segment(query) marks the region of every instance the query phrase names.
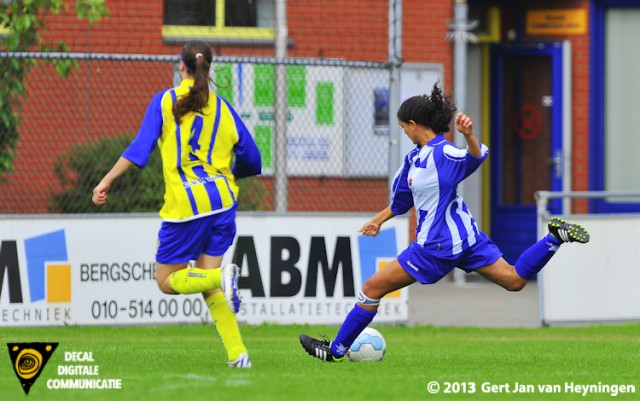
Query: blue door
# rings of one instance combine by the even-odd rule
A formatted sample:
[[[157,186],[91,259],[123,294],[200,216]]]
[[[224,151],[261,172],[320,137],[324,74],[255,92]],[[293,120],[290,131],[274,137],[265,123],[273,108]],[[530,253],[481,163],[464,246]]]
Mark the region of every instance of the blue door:
[[[532,43],[517,45],[501,45],[492,49],[492,81],[491,150],[491,237],[503,252],[506,260],[513,264],[521,253],[537,240],[537,228],[535,192],[541,190],[561,191],[562,187],[562,110],[563,88],[562,81],[563,43]],[[560,203],[556,201],[551,207],[557,214]]]

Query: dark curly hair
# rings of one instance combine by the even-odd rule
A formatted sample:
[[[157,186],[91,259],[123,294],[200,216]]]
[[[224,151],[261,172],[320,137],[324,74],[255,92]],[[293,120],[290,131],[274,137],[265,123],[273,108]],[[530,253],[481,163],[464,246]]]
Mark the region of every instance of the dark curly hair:
[[[407,123],[412,120],[419,124],[431,129],[437,133],[450,132],[450,123],[456,111],[456,107],[450,96],[445,96],[436,81],[433,87],[430,95],[421,95],[411,97],[403,102],[397,112],[397,118],[402,121]]]

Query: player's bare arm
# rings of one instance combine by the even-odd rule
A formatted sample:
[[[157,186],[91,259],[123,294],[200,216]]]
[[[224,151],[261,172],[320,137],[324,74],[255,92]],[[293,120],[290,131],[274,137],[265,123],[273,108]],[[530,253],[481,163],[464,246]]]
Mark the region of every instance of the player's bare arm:
[[[473,123],[470,117],[463,113],[459,113],[456,117],[456,127],[459,132],[463,134],[467,143],[468,152],[475,157],[481,157],[482,153],[477,139],[474,134],[473,129]]]
[[[132,162],[122,157],[120,157],[109,172],[104,177],[100,182],[93,190],[92,200],[94,204],[99,206],[105,204],[108,198],[108,192],[114,180],[116,179],[130,168],[133,164]]]
[[[378,234],[383,223],[396,216],[391,210],[390,207],[386,207],[369,221],[363,225],[359,232],[366,236],[375,236]]]

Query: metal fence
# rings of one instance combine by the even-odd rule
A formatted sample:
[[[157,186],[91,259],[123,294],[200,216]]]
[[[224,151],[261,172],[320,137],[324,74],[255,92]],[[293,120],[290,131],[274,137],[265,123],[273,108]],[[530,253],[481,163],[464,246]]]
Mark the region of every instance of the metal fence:
[[[10,162],[0,174],[0,214],[81,213],[112,212],[152,212],[160,209],[164,189],[158,154],[144,170],[130,170],[111,188],[109,205],[98,210],[91,202],[91,191],[116,160],[137,132],[148,104],[154,94],[179,83],[178,56],[80,53],[0,53],[0,71],[9,63],[19,63],[29,70],[24,79],[25,96],[13,95],[3,100],[0,115],[0,145],[9,148],[6,138],[18,137]],[[287,102],[286,169],[288,211],[377,211],[387,204],[389,125],[389,72],[383,63],[306,59],[286,59]],[[274,210],[274,75],[276,60],[270,58],[214,58],[213,78],[225,87],[217,92],[232,103],[248,126],[260,149],[263,161],[263,175],[239,181],[241,210]],[[64,78],[56,71],[62,61],[71,70]]]

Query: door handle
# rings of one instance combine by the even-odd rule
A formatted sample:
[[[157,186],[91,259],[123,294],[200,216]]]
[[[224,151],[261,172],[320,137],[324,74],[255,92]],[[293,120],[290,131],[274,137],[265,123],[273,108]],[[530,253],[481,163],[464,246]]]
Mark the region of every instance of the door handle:
[[[548,164],[554,165],[553,166],[553,168],[556,178],[561,178],[562,176],[562,153],[559,149],[555,153],[554,157],[550,158],[547,160]]]

